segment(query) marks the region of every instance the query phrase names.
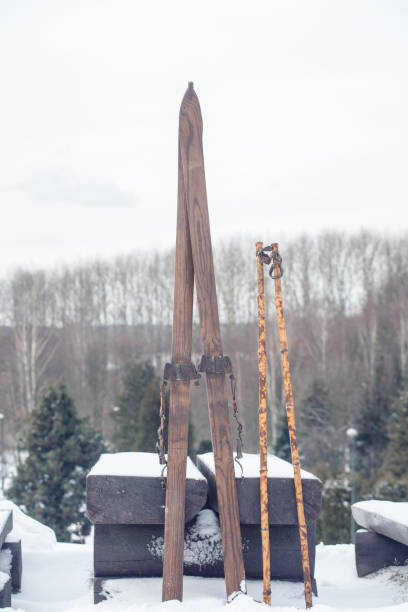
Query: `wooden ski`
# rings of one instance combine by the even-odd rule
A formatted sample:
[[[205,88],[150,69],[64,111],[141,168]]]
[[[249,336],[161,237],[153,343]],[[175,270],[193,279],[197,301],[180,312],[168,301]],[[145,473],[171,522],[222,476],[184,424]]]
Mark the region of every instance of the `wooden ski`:
[[[174,301],[172,345],[172,364],[174,368],[174,375],[170,381],[170,402],[169,411],[167,475],[163,570],[162,601],[174,599],[182,600],[183,586],[184,534],[185,508],[186,466],[188,450],[188,432],[190,397],[190,376],[188,376],[188,367],[191,357],[194,276],[193,264],[185,198],[179,151],[178,199],[175,270]],[[184,364],[184,381],[182,369]]]
[[[183,347],[183,352],[177,353],[177,357],[184,361],[191,357],[187,354],[191,349],[191,320],[190,305],[192,298],[193,274],[196,285],[203,353],[200,370],[206,374],[208,404],[216,473],[217,492],[222,539],[227,598],[231,598],[237,592],[246,590],[232,445],[226,388],[225,373],[231,371],[230,361],[223,354],[220,330],[213,261],[206,190],[202,141],[202,120],[199,102],[193,88],[194,84],[190,83],[181,105],[179,127],[179,181],[176,270],[175,307],[174,319],[177,323],[173,330],[173,351],[176,345]],[[184,506],[185,476],[185,458],[187,454],[188,420],[188,389],[181,400],[181,388],[178,382],[170,385],[174,397],[171,401],[169,428],[168,472],[167,483],[165,537],[163,573],[163,600],[174,599],[182,600]],[[192,257],[193,269],[188,275],[179,271],[183,266],[190,265]],[[177,339],[176,334],[186,334],[187,325],[189,329],[188,341]],[[176,314],[176,301],[184,304],[185,311]],[[184,472],[180,469],[183,460]],[[178,521],[178,530],[173,528]],[[176,277],[181,274],[182,281]],[[185,238],[179,240],[179,234]]]

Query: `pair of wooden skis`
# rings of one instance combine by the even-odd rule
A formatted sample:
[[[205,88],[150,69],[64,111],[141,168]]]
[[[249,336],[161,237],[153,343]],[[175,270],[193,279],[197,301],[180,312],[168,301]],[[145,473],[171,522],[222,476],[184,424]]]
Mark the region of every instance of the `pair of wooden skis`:
[[[178,201],[172,349],[172,362],[165,367],[165,376],[170,386],[167,480],[166,496],[162,600],[182,599],[183,583],[184,529],[186,468],[191,379],[197,377],[191,356],[193,297],[194,281],[196,286],[203,354],[199,370],[206,374],[208,405],[215,464],[217,491],[222,541],[227,598],[240,591],[246,591],[239,516],[225,375],[231,372],[230,359],[223,355],[217,301],[207,201],[202,141],[202,120],[199,102],[191,82],[181,104],[179,123]]]
[[[190,83],[181,105],[179,123],[178,198],[173,327],[171,363],[166,364],[164,378],[170,386],[167,480],[166,494],[162,601],[174,599],[182,600],[186,471],[191,380],[198,377],[195,366],[191,362],[192,327],[194,282],[196,286],[203,354],[199,370],[206,374],[207,394],[215,468],[227,598],[246,589],[229,413],[226,389],[226,373],[231,374],[231,362],[223,353],[220,330],[208,212],[202,141],[202,120],[200,106],[192,84]],[[263,327],[258,354],[260,367],[260,412],[261,468],[260,472],[262,532],[264,571],[264,600],[270,604],[269,528],[267,488],[265,310],[260,299],[259,280],[262,269],[262,296],[263,292],[263,265],[269,257],[262,248],[262,243],[257,243],[258,267],[258,307],[263,309]],[[310,570],[307,579],[308,555],[299,462],[294,425],[294,413],[279,279],[276,297],[289,429],[295,478],[295,486],[305,584],[306,607],[311,607]],[[161,460],[165,462],[163,448]]]

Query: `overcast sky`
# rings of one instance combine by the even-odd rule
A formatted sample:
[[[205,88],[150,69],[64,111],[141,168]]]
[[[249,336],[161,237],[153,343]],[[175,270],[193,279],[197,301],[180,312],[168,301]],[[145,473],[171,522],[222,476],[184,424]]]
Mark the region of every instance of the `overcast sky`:
[[[0,0],[0,196],[1,214],[0,273],[20,265],[52,265],[102,255],[174,244],[177,189],[177,142],[179,105],[189,80],[193,81],[201,103],[204,123],[204,147],[211,226],[214,237],[250,233],[255,239],[281,241],[304,230],[315,234],[325,228],[352,231],[364,227],[391,233],[408,229],[408,61],[408,2],[392,0],[241,1],[35,0]]]

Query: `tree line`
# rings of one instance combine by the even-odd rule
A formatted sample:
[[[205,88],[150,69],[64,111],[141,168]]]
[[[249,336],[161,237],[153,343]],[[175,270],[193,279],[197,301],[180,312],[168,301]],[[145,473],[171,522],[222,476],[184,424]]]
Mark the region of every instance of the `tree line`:
[[[358,430],[356,442],[357,493],[362,497],[371,495],[403,498],[407,493],[405,475],[398,464],[408,423],[406,417],[408,337],[408,235],[386,237],[363,231],[349,235],[329,231],[316,237],[305,235],[279,244],[284,266],[283,290],[302,465],[321,476],[343,506],[350,489],[350,446],[346,433],[351,426]],[[149,363],[159,379],[165,362],[170,360],[174,262],[173,251],[137,252],[110,260],[99,260],[51,270],[18,270],[0,283],[0,401],[5,420],[7,446],[12,451],[28,417],[35,408],[43,390],[53,381],[63,380],[82,418],[87,416],[108,442],[118,447],[118,422],[127,378],[135,364]],[[254,453],[257,448],[257,325],[255,240],[249,237],[236,237],[217,243],[214,251],[218,298],[225,354],[230,355],[238,382],[238,403],[243,424],[246,450]],[[283,456],[288,452],[278,339],[273,300],[273,282],[266,278],[268,357],[268,401],[271,449]],[[191,423],[195,449],[204,448],[210,439],[204,382],[192,389]],[[197,362],[201,354],[199,327],[196,307],[193,335],[193,360]],[[153,403],[157,400],[157,378],[148,389]],[[330,531],[327,525],[325,539],[330,541]],[[145,423],[149,413],[145,399]]]

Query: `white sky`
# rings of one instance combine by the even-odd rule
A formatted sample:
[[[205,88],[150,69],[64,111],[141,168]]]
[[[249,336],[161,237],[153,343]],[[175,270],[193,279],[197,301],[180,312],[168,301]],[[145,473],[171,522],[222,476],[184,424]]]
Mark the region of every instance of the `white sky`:
[[[143,248],[174,245],[177,181],[177,139],[179,106],[189,79],[194,81],[204,118],[204,147],[211,226],[214,237],[246,232],[263,241],[278,240],[305,230],[314,233],[325,228],[355,230],[362,226],[392,233],[408,229],[408,83],[408,1],[385,0],[214,1],[62,0],[1,0],[0,7],[0,199],[1,214],[0,273],[19,265],[46,265]]]

